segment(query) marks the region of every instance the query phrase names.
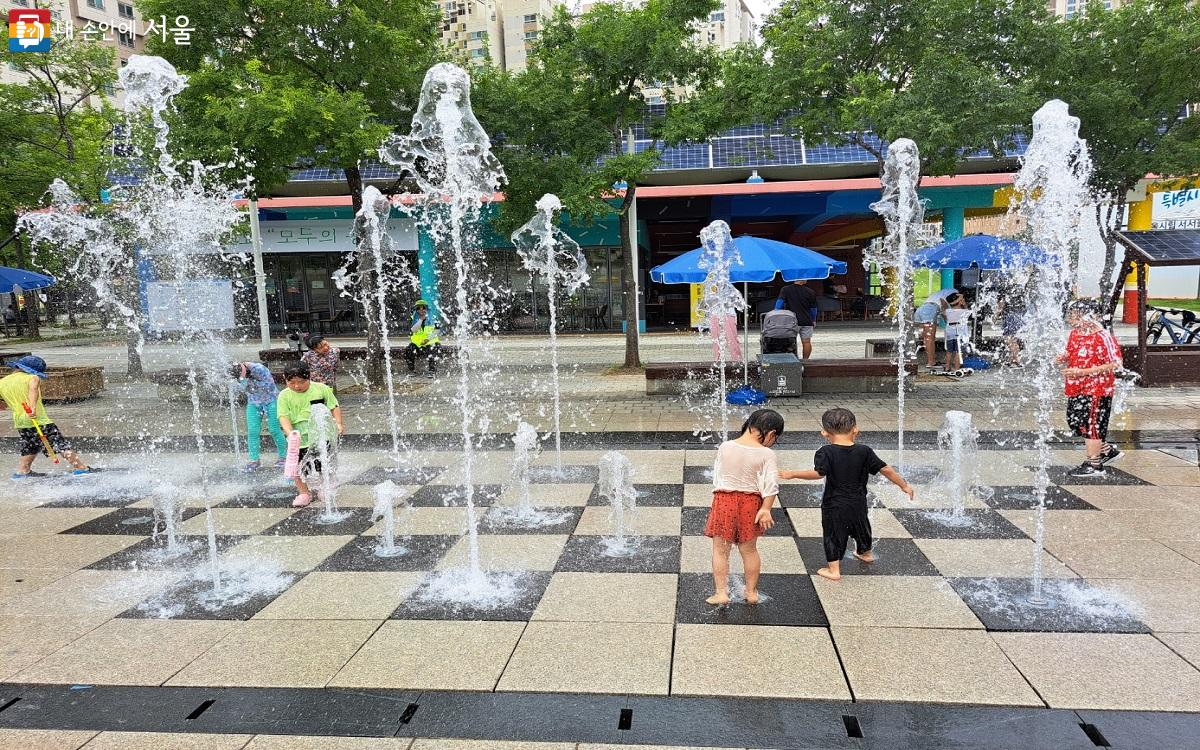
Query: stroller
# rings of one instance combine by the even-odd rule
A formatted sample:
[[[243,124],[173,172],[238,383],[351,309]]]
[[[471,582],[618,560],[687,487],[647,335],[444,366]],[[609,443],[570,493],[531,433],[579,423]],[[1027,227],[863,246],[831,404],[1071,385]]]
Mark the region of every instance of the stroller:
[[[777,309],[769,312],[764,315],[761,321],[760,350],[762,354],[779,353],[786,353],[797,354],[797,337],[799,333],[799,326],[795,313],[785,309]]]

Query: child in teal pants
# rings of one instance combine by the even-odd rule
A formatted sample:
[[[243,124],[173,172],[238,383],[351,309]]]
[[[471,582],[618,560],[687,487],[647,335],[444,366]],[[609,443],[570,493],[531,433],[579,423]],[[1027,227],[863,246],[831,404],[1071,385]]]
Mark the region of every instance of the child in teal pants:
[[[278,390],[271,373],[267,367],[258,362],[240,362],[233,365],[230,372],[246,395],[247,444],[249,459],[246,470],[253,471],[260,468],[261,448],[261,435],[264,418],[268,429],[275,444],[278,457],[276,467],[282,467],[286,456],[286,439],[280,426],[277,414],[276,401]]]

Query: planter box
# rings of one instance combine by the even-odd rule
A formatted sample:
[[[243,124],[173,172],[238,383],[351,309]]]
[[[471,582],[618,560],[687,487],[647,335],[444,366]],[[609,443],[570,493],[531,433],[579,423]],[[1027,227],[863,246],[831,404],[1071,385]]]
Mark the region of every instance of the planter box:
[[[104,389],[103,368],[89,366],[87,367],[47,367],[47,378],[41,382],[42,399],[47,402],[66,402],[83,400],[94,397]],[[12,367],[0,367],[0,378],[15,371]]]

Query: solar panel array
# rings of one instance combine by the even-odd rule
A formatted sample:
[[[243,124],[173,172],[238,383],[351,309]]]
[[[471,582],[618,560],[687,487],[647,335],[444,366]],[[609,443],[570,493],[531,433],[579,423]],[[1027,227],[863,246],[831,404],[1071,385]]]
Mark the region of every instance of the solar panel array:
[[[639,153],[653,148],[659,150],[662,158],[654,171],[668,171],[723,168],[847,164],[871,164],[877,162],[872,150],[885,154],[887,144],[872,134],[867,134],[864,145],[817,142],[808,142],[791,131],[783,120],[734,127],[704,142],[670,146],[652,137],[655,122],[665,116],[665,104],[645,106],[642,119],[632,125],[635,150]],[[339,181],[345,178],[340,169],[308,167],[293,171],[291,180],[296,182],[317,181]],[[364,180],[392,180],[399,176],[392,167],[376,163],[363,163],[362,168]],[[1017,157],[1023,154],[1027,145],[1027,138],[1018,132],[1011,143],[996,149],[1007,157]],[[963,160],[971,160],[996,158],[989,149],[962,151]]]
[[[1120,233],[1150,265],[1200,265],[1200,229],[1180,229],[1176,230],[1128,231]]]

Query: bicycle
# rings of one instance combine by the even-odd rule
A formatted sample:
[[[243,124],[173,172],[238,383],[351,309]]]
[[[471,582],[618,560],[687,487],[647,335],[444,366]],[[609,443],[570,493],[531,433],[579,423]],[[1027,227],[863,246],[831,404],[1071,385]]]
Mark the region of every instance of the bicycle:
[[[1200,343],[1200,321],[1195,312],[1188,310],[1147,306],[1151,313],[1147,321],[1147,335],[1150,343],[1157,344],[1165,331],[1168,335],[1172,344],[1187,344]],[[1177,315],[1181,317],[1182,323],[1172,320],[1168,315]]]

